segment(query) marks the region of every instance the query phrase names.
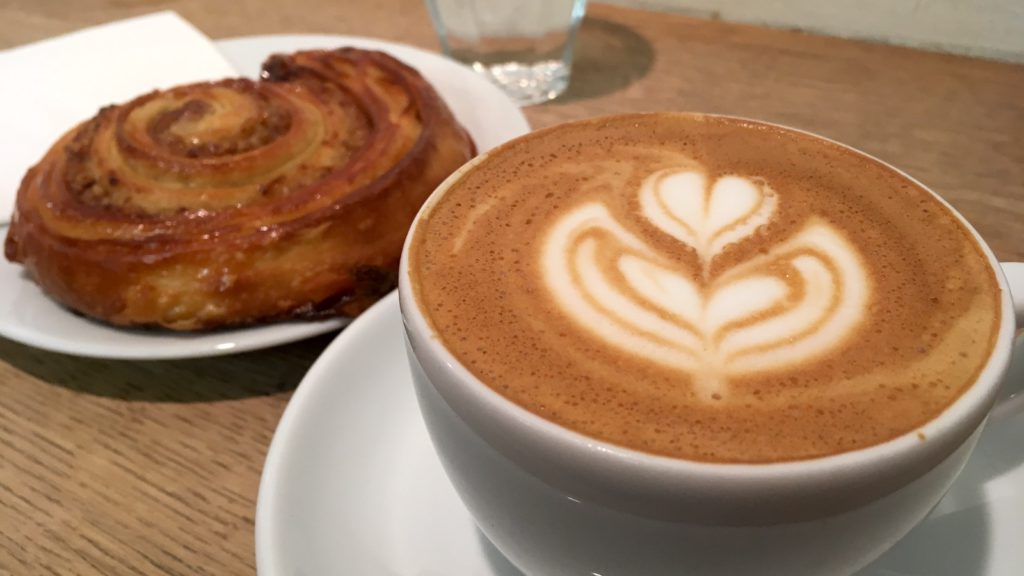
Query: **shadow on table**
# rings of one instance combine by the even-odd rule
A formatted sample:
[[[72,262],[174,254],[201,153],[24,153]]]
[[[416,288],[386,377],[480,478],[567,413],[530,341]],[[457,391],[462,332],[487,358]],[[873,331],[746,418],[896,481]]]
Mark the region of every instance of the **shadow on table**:
[[[181,360],[135,361],[83,358],[40,350],[0,337],[0,357],[16,368],[42,381],[83,393],[132,401],[165,402],[209,402],[275,394],[294,389],[313,362],[334,337],[333,333],[274,348],[227,356]]]
[[[555,101],[561,103],[605,95],[626,87],[643,77],[650,71],[655,56],[653,48],[644,37],[627,27],[617,23],[592,17],[586,17],[581,24],[575,47],[571,80],[567,90]]]

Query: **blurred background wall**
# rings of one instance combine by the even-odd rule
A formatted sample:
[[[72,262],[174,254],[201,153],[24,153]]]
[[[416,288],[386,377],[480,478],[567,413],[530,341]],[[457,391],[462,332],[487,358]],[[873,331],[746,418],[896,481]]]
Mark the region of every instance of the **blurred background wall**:
[[[637,7],[685,13],[695,16],[802,30],[844,37],[857,38],[1024,63],[1024,0],[598,0]]]

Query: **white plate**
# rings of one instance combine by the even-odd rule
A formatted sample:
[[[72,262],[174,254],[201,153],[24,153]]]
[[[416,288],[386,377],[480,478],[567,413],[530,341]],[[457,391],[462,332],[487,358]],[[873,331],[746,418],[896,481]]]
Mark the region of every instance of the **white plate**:
[[[259,491],[256,519],[256,556],[259,576],[276,576],[348,574],[374,576],[510,576],[519,574],[480,534],[448,482],[432,448],[418,409],[406,361],[396,294],[391,294],[352,323],[326,350],[304,378],[283,415],[268,452]],[[1024,485],[1024,416],[989,425],[966,469],[930,517],[890,551],[857,576],[1018,576],[1024,561]],[[1019,345],[1009,381],[1019,383],[1024,376],[1024,346]]]
[[[81,317],[56,304],[22,273],[22,268],[0,257],[0,335],[39,348],[83,356],[123,359],[160,359],[211,356],[263,348],[306,338],[341,328],[348,320],[338,319],[316,322],[295,322],[199,334],[178,334],[173,332],[118,329]],[[435,87],[473,138],[481,152],[529,131],[529,125],[517,106],[498,89],[469,69],[439,55],[403,45],[356,37],[317,35],[285,35],[248,37],[217,41],[216,45],[241,75],[256,77],[263,61],[274,52],[292,52],[302,49],[354,46],[385,51],[419,70]],[[0,228],[0,235],[6,236],[6,228]]]

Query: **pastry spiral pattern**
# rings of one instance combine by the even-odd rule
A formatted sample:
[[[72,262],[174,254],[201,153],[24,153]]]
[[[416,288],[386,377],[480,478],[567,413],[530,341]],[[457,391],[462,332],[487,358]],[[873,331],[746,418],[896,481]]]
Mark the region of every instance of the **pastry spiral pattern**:
[[[117,325],[196,330],[288,319],[357,314],[395,286],[398,259],[409,225],[424,200],[443,179],[475,154],[474,144],[432,87],[413,69],[382,53],[349,48],[273,56],[264,64],[260,81],[237,79],[183,86],[147,94],[123,105],[107,107],[63,136],[23,179],[5,246],[7,259],[23,264],[30,276],[54,299],[80,313]]]

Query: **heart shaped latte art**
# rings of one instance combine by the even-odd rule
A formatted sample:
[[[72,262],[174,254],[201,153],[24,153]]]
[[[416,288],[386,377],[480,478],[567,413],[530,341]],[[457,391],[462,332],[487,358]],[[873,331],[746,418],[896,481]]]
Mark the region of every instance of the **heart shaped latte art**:
[[[658,229],[680,242],[680,250],[694,250],[701,264],[701,270],[686,270],[622,225],[604,203],[584,202],[560,218],[547,233],[541,253],[545,284],[561,309],[587,332],[618,349],[691,374],[698,395],[719,399],[727,395],[729,378],[747,373],[782,369],[813,360],[840,346],[864,317],[871,286],[858,252],[839,230],[823,220],[811,217],[793,236],[711,278],[709,272],[712,261],[731,244],[748,239],[777,216],[777,193],[761,182],[737,176],[724,176],[711,183],[704,174],[694,169],[656,172],[644,180],[638,195],[640,214]]]

